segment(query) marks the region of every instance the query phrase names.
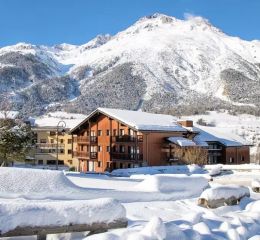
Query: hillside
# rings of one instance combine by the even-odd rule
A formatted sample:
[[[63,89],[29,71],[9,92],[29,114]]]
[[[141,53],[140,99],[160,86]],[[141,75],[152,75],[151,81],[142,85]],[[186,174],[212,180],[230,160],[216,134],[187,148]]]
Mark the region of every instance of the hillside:
[[[16,110],[21,110],[24,115],[41,114],[46,111],[62,110],[83,113],[87,113],[97,107],[113,107],[131,109],[140,109],[156,112],[170,112],[182,114],[202,113],[206,110],[210,110],[224,108],[233,111],[260,115],[260,41],[245,41],[235,37],[228,36],[201,17],[193,17],[186,20],[179,20],[172,17],[160,14],[154,15],[142,18],[125,30],[113,36],[100,36],[81,46],[63,44],[50,47],[46,46],[39,46],[23,43],[6,47],[0,49],[0,101],[8,97]]]

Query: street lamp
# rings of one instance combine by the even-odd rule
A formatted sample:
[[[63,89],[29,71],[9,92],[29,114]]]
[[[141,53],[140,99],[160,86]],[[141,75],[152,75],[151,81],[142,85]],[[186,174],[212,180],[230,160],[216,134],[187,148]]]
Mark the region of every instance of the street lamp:
[[[66,123],[65,122],[61,120],[61,121],[58,122],[56,132],[57,136],[56,141],[56,170],[58,170],[58,149],[59,151],[58,145],[59,143],[58,142],[59,128],[61,128],[61,132],[65,132]]]

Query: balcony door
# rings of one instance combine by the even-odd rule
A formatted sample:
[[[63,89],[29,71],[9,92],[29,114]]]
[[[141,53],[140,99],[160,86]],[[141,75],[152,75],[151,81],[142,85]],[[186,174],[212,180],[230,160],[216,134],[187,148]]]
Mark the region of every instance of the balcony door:
[[[94,161],[88,161],[88,171],[94,171]]]

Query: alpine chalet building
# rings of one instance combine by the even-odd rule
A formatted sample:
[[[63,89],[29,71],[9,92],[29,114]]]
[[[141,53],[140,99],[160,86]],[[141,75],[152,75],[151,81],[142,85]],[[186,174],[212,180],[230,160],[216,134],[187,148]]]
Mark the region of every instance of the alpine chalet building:
[[[89,171],[102,172],[120,168],[126,168],[146,166],[155,166],[177,164],[185,163],[185,159],[176,156],[176,151],[181,148],[185,151],[191,148],[197,148],[204,149],[207,154],[208,163],[237,164],[250,162],[249,153],[249,145],[233,139],[226,139],[208,132],[200,128],[195,128],[192,121],[177,121],[176,117],[170,115],[146,113],[146,112],[104,108],[99,108],[94,111],[83,121],[70,131],[73,136],[73,159],[78,162],[78,170],[84,172]]]

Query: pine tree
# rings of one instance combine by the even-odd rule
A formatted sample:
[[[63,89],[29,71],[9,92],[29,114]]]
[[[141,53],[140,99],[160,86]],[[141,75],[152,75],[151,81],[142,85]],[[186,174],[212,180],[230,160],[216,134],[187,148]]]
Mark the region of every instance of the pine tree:
[[[0,166],[7,166],[16,161],[21,161],[25,160],[27,154],[33,146],[33,134],[29,126],[18,120],[10,119],[4,118],[6,119],[0,119]]]

